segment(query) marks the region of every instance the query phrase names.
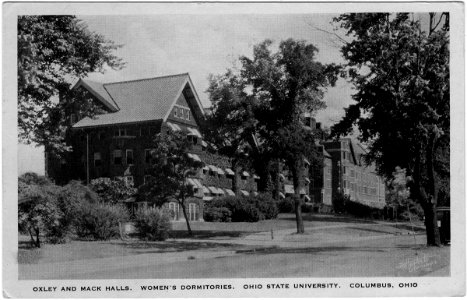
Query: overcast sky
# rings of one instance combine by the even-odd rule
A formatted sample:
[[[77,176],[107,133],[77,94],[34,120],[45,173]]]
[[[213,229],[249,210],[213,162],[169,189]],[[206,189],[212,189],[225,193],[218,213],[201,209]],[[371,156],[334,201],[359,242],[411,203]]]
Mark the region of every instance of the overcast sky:
[[[106,82],[144,78],[189,72],[204,106],[209,106],[208,96],[205,92],[208,86],[207,78],[210,73],[217,74],[221,73],[238,61],[238,57],[242,55],[252,56],[252,47],[266,39],[272,39],[276,45],[282,40],[289,38],[305,40],[317,46],[319,51],[317,59],[324,63],[338,63],[343,62],[338,45],[332,35],[314,29],[319,28],[332,32],[334,26],[330,24],[333,15],[311,15],[166,15],[154,16],[84,16],[80,18],[88,24],[90,30],[100,33],[123,47],[115,53],[128,63],[125,69],[117,71],[109,71],[104,74],[91,74],[89,78],[97,81]],[[326,96],[327,108],[318,115],[318,119],[327,125],[332,125],[343,113],[343,107],[350,103],[350,86],[341,80],[338,86],[329,90]]]
[[[331,35],[315,28],[332,32],[335,26],[331,24],[333,15],[326,14],[289,15],[170,15],[138,16],[77,16],[88,24],[90,29],[123,46],[115,53],[127,63],[126,68],[118,71],[109,70],[104,74],[90,74],[89,79],[104,82],[110,82],[145,78],[189,72],[203,105],[209,106],[208,96],[205,92],[208,85],[207,75],[221,73],[238,61],[238,57],[242,55],[252,56],[253,46],[266,39],[272,39],[276,45],[282,40],[290,38],[304,40],[315,45],[319,50],[317,60],[323,63],[343,63],[337,40]],[[327,126],[337,122],[344,113],[343,108],[352,102],[351,98],[352,90],[349,84],[340,78],[336,87],[329,88],[325,98],[328,108],[318,113],[317,120]],[[19,147],[19,173],[30,170],[43,173],[43,155],[39,148],[31,151],[31,147]]]

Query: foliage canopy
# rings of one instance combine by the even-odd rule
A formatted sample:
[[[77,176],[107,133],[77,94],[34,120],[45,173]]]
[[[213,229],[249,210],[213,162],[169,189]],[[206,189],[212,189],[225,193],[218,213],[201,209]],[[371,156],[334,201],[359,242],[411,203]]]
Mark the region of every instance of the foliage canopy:
[[[125,65],[114,53],[118,46],[101,35],[88,30],[87,25],[74,16],[31,16],[18,16],[18,58],[17,62],[18,68],[17,78],[18,82],[18,118],[19,138],[20,142],[29,143],[34,142],[48,147],[59,152],[67,149],[63,141],[66,126],[64,112],[73,104],[66,101],[58,101],[58,96],[65,100],[72,99],[76,91],[70,91],[72,81],[86,76],[92,72],[104,72],[105,68],[120,69]]]

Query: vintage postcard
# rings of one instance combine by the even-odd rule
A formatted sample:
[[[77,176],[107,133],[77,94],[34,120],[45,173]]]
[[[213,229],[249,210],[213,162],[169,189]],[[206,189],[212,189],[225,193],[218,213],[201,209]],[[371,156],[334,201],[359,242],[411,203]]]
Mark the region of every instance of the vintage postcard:
[[[3,9],[3,296],[9,298],[190,297],[350,297],[373,296],[465,296],[465,104],[464,4],[460,2],[363,2],[159,3],[118,2],[48,3],[4,2]]]

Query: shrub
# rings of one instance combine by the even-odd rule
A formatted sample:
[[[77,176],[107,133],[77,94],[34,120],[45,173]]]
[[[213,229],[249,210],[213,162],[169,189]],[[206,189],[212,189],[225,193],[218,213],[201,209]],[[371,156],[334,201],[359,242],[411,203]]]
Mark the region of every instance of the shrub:
[[[281,199],[278,202],[278,208],[280,213],[290,213],[294,212],[294,208],[295,208],[293,199],[289,197]]]
[[[64,215],[58,205],[57,198],[61,188],[53,184],[46,178],[33,173],[27,173],[19,177],[18,192],[18,227],[19,231],[30,235],[32,244],[36,247],[40,247],[41,243],[40,236],[44,236],[47,241],[53,243],[57,243],[64,242],[69,228],[63,224],[64,220]]]
[[[345,212],[351,215],[362,218],[380,218],[382,214],[382,210],[357,202],[347,199],[344,204],[344,208]]]
[[[91,237],[97,240],[106,240],[119,235],[119,223],[129,220],[129,212],[124,206],[107,204],[86,203],[82,205],[77,214],[75,222],[75,226],[78,236],[83,237]]]
[[[313,212],[313,206],[310,204],[304,204],[306,203],[302,204],[301,208],[303,213],[308,213]]]
[[[273,200],[270,194],[264,194],[266,193],[262,194],[259,194],[256,196],[251,197],[248,201],[254,202],[256,204],[255,205],[264,216],[264,219],[268,220],[269,219],[273,219],[277,218],[279,211],[277,203]]]
[[[27,172],[22,175],[18,178],[18,182],[23,184],[26,185],[32,185],[32,184],[41,186],[52,185],[53,183],[47,177],[39,175],[33,172]]]
[[[350,201],[350,199],[348,195],[344,195],[343,193],[339,192],[333,197],[332,202],[333,208],[335,213],[343,213],[346,211],[345,204],[346,202]]]
[[[266,194],[262,195],[245,197],[233,196],[224,197],[206,204],[204,218],[206,221],[217,220],[224,222],[228,221],[237,222],[256,222],[260,220],[276,218],[278,213],[278,209],[276,203]],[[230,217],[228,214],[230,211]]]
[[[128,199],[136,194],[136,189],[133,187],[126,184],[123,179],[112,180],[109,178],[102,177],[91,180],[90,187],[100,198],[103,202],[108,203],[116,203],[119,201]]]
[[[206,207],[204,211],[204,220],[208,222],[231,222],[232,218],[231,219],[232,213],[228,208],[224,207]]]
[[[69,230],[75,222],[78,215],[82,207],[99,202],[99,196],[88,187],[82,184],[81,182],[73,180],[63,187],[58,194],[57,203],[60,209],[63,213],[63,217],[62,226],[67,227]]]
[[[169,217],[169,212],[165,210],[156,208],[138,209],[135,214],[135,226],[141,238],[153,241],[162,241],[168,238],[169,231],[171,230],[171,225]]]
[[[234,204],[235,204],[232,208],[232,221],[235,222],[256,222],[264,219],[264,216],[254,204],[250,203],[245,200],[241,200],[239,201],[235,201]]]
[[[371,209],[369,206],[356,202],[348,200],[346,200],[344,205],[345,209],[345,212],[354,216],[359,217],[369,217],[371,214]]]

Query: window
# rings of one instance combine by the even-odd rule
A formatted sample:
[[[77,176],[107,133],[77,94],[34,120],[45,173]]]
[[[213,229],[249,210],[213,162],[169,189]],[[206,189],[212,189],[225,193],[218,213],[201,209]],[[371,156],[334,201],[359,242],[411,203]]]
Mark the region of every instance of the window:
[[[343,182],[343,187],[346,188],[347,188],[347,182],[345,179]]]
[[[114,164],[117,165],[121,165],[122,163],[122,151],[120,150],[114,150],[113,154],[114,158]]]
[[[120,129],[116,129],[114,132],[114,136],[118,137],[119,136],[127,136],[127,129],[125,128],[118,128]]]
[[[124,179],[125,184],[130,187],[133,187],[134,183],[134,181],[133,176],[125,176]]]
[[[350,171],[350,176],[353,177],[355,177],[355,171],[353,170]]]
[[[189,219],[190,221],[194,221],[198,220],[199,212],[199,208],[197,204],[193,203],[189,203],[188,211]]]
[[[77,115],[73,113],[70,115],[70,125],[74,125],[77,121]]]
[[[133,154],[133,150],[129,149],[127,149],[126,152],[126,164],[128,165],[132,165],[134,163]]]
[[[126,136],[127,134],[127,130],[125,128],[121,128],[120,130],[119,128],[119,136]]]
[[[151,161],[151,149],[145,149],[145,163],[148,163],[148,165]]]
[[[345,174],[346,176],[347,172],[347,169],[344,165],[343,170],[343,174]]]
[[[190,118],[190,112],[191,111],[187,110],[187,120],[190,120],[191,116]]]
[[[174,117],[178,117],[178,108],[176,107],[174,107]]]
[[[173,202],[169,202],[168,207],[169,207],[169,211],[172,217],[172,220],[178,220],[179,218],[179,207],[178,203]]]
[[[103,140],[105,137],[105,135],[103,131],[99,131],[98,134],[98,140]]]
[[[342,160],[345,160],[346,156],[345,157],[345,152],[342,152]]]
[[[100,152],[95,152],[94,155],[94,166],[97,167],[98,167],[102,165],[101,156]]]

